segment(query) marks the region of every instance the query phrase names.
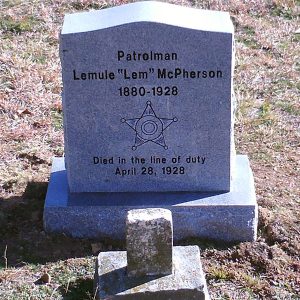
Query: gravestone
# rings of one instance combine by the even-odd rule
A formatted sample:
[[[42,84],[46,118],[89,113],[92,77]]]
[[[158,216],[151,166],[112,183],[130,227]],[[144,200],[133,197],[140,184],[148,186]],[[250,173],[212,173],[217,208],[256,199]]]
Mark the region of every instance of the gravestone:
[[[66,151],[65,155],[70,191],[75,192],[217,191],[229,191],[231,182],[232,120],[233,26],[227,13],[223,12],[212,12],[193,9],[156,2],[142,2],[106,10],[66,15],[62,29],[60,47],[64,88],[63,95]]]
[[[156,208],[154,209],[141,209],[129,211],[126,220],[126,237],[127,251],[115,251],[99,253],[96,263],[94,286],[95,292],[97,299],[122,299],[153,300],[157,299],[182,300],[198,299],[207,300],[209,299],[206,283],[200,260],[200,254],[198,246],[179,246],[173,247],[172,220],[171,212],[165,209]],[[144,241],[137,241],[142,238]]]
[[[54,158],[45,206],[44,221],[46,230],[65,233],[78,237],[108,237],[125,239],[124,221],[127,211],[133,208],[164,207],[172,210],[174,223],[174,238],[179,239],[192,236],[226,240],[252,240],[256,238],[257,208],[252,172],[246,156],[235,155],[233,136],[233,81],[234,49],[233,26],[228,13],[195,9],[151,1],[133,3],[103,10],[66,15],[60,38],[60,53],[62,65],[65,148],[65,158]]]

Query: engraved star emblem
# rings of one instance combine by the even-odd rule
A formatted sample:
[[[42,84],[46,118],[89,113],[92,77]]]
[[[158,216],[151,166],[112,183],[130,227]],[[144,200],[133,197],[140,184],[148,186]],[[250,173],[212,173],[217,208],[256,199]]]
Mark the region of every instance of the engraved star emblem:
[[[159,118],[156,114],[152,107],[151,101],[146,101],[146,107],[141,117],[137,118],[128,119],[122,118],[120,122],[125,123],[132,129],[136,132],[134,145],[132,146],[132,150],[136,150],[140,146],[148,142],[152,142],[162,147],[166,150],[168,147],[165,142],[164,131],[167,128],[174,122],[179,120],[175,117],[171,119],[167,118]]]

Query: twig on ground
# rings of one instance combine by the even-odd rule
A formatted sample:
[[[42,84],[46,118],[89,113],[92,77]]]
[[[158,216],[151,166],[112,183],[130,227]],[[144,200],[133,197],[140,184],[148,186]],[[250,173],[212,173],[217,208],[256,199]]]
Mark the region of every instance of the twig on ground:
[[[96,298],[96,297],[98,290],[98,283],[97,285],[94,293],[93,300],[97,299]]]
[[[4,260],[5,264],[5,271],[8,267],[7,252],[7,246],[6,244],[5,249],[3,255]]]
[[[70,283],[70,279],[69,277],[66,288],[65,289],[65,294],[69,293],[68,292],[69,287]]]
[[[50,300],[51,300],[54,294],[57,290],[59,287],[58,285],[56,288],[54,288],[50,297]]]

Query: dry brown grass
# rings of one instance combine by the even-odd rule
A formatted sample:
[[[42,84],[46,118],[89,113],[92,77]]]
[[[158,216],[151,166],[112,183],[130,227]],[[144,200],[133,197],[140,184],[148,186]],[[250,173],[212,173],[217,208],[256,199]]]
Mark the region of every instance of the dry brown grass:
[[[201,243],[204,267],[207,274],[212,299],[300,299],[300,209],[300,150],[300,85],[299,81],[300,67],[300,36],[294,33],[299,25],[299,1],[293,0],[229,0],[177,1],[173,3],[230,12],[236,28],[236,56],[235,90],[238,103],[235,132],[238,152],[249,155],[254,173],[260,212],[259,237],[257,242],[221,247]],[[6,259],[9,267],[5,269],[5,257],[1,262],[3,267],[0,271],[0,299],[7,299],[75,299],[92,299],[91,283],[93,264],[91,244],[87,241],[76,241],[66,237],[48,236],[42,230],[42,206],[49,175],[51,156],[63,154],[63,133],[62,126],[60,65],[58,55],[58,37],[64,14],[71,11],[95,9],[121,4],[128,1],[69,1],[65,0],[27,1],[22,0],[8,1],[2,0],[0,14],[0,198],[0,250],[3,254],[7,245]],[[54,278],[49,284],[39,285],[34,282],[46,271]],[[102,249],[117,249],[112,242],[102,241]]]

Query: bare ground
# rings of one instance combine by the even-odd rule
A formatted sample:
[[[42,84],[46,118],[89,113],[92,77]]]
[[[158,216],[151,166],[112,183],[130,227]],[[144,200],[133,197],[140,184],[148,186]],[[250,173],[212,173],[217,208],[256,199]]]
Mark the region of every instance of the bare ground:
[[[5,1],[1,0],[0,5],[0,110],[0,252],[4,253],[0,261],[0,299],[93,299],[92,283],[95,254],[99,251],[124,249],[124,245],[117,241],[98,241],[76,240],[64,236],[48,235],[43,231],[42,218],[43,203],[47,187],[52,156],[61,156],[63,152],[63,133],[62,126],[60,65],[58,55],[58,37],[64,14],[68,12],[103,8],[128,2],[126,1],[95,1],[85,0],[77,1],[57,0]],[[181,242],[197,244],[202,248],[202,259],[212,299],[300,299],[300,183],[300,101],[300,58],[300,35],[295,33],[299,26],[299,1],[288,0],[244,1],[222,0],[184,1],[171,2],[195,7],[229,11],[234,22],[236,33],[236,52],[235,91],[238,104],[235,129],[237,152],[249,155],[254,174],[259,208],[259,229],[257,242],[231,245],[208,241],[192,240]],[[52,279],[43,281],[42,274],[49,274]]]

